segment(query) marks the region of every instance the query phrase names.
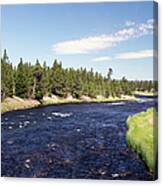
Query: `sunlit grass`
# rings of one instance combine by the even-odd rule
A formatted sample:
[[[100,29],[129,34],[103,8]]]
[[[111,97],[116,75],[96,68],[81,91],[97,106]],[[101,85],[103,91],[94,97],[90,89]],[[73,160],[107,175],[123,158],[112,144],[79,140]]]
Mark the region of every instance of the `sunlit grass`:
[[[70,103],[80,103],[89,102],[87,103],[96,102],[106,102],[121,101],[135,101],[139,99],[134,97],[122,98],[114,97],[112,98],[107,98],[91,99],[87,100],[75,99],[70,100],[64,99],[52,100],[54,99],[43,101],[42,104],[45,105],[55,104]]]
[[[136,94],[142,96],[157,96],[158,95],[157,92],[150,92],[138,91],[134,91],[133,94]]]
[[[45,101],[45,100],[40,102],[36,100],[26,99],[22,99],[18,97],[8,98],[5,99],[1,104],[1,111],[2,113],[14,110],[22,109],[31,108],[41,105],[61,104],[68,103],[78,103],[89,102],[87,103],[96,102],[106,102],[123,101],[134,101],[139,99],[134,97],[130,96],[132,97],[120,98],[119,97],[103,98],[91,99],[91,98],[87,100],[77,99],[66,99],[62,98],[56,99],[49,99]]]
[[[1,111],[2,113],[14,110],[23,109],[36,107],[40,105],[40,102],[39,102],[35,100],[27,99],[23,99],[16,97],[12,98],[6,98],[1,104]]]
[[[147,112],[142,112],[137,114],[133,116],[129,116],[127,120],[128,127],[127,136],[127,141],[128,145],[132,147],[142,158],[144,160],[150,171],[150,172],[154,172],[156,164],[157,154],[157,113],[155,109],[153,108],[151,108],[146,111]]]

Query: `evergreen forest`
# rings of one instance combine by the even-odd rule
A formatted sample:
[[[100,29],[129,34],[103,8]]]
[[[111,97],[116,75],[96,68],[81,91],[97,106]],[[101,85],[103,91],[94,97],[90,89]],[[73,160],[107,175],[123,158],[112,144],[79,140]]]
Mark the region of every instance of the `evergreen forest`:
[[[111,97],[121,97],[121,95],[131,95],[133,91],[142,91],[153,92],[157,91],[157,82],[144,80],[140,81],[130,81],[123,77],[119,80],[113,78],[114,74],[113,69],[108,67],[108,73],[106,77],[99,73],[92,70],[94,69],[88,70],[85,68],[76,69],[72,68],[63,68],[62,64],[63,63],[55,59],[53,63],[52,67],[48,67],[45,60],[42,66],[37,58],[35,64],[31,64],[30,62],[25,62],[21,57],[17,66],[13,66],[13,65],[9,58],[5,49],[3,54],[1,58],[1,97],[2,101],[7,97],[17,96],[21,98],[31,98],[41,100],[45,95],[49,96],[54,95],[64,98],[70,95],[78,99],[83,95],[88,96],[95,99],[98,95],[102,96],[106,98]]]

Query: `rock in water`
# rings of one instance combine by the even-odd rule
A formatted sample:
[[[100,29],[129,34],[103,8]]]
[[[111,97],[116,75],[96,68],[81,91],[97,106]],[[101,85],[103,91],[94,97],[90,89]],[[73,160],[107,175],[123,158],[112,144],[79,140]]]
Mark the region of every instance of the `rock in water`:
[[[28,170],[31,166],[30,167],[31,160],[30,159],[26,159],[24,165]]]
[[[111,175],[113,176],[111,177],[116,178],[120,176],[118,175],[120,174],[116,173]]]

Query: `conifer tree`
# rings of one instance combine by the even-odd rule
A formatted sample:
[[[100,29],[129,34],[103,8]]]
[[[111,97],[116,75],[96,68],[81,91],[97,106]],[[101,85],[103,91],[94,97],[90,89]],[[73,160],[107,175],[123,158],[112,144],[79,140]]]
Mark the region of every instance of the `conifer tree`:
[[[12,97],[14,93],[14,72],[13,67],[9,60],[9,57],[8,57],[6,49],[4,51],[3,57],[1,59],[1,95],[3,100],[4,98],[10,96],[8,97]]]
[[[36,61],[36,65],[34,66],[34,70],[33,74],[34,78],[33,89],[33,94],[35,98],[35,99],[40,100],[41,100],[44,94],[44,92],[43,87],[44,89],[43,82],[43,70],[40,64],[38,58]]]
[[[26,98],[28,94],[28,76],[26,75],[27,71],[25,70],[27,70],[24,64],[23,65],[23,60],[24,59],[20,58],[20,61],[18,65],[16,73],[15,86],[15,90],[16,96],[18,96],[22,98]]]

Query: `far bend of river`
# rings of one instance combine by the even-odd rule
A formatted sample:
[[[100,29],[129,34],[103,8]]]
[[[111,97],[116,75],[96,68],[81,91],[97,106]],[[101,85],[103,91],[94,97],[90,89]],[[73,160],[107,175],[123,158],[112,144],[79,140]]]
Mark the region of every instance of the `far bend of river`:
[[[128,116],[145,110],[150,107],[155,106],[155,101],[149,99],[142,101],[131,101],[112,103],[73,103],[57,105],[53,105],[18,111],[14,111],[3,114],[1,118],[2,145],[1,160],[2,160],[1,171],[2,176],[13,177],[42,177],[57,178],[110,179],[150,180],[153,179],[142,160],[133,152],[127,147],[126,140],[126,131],[127,129],[126,120]]]

